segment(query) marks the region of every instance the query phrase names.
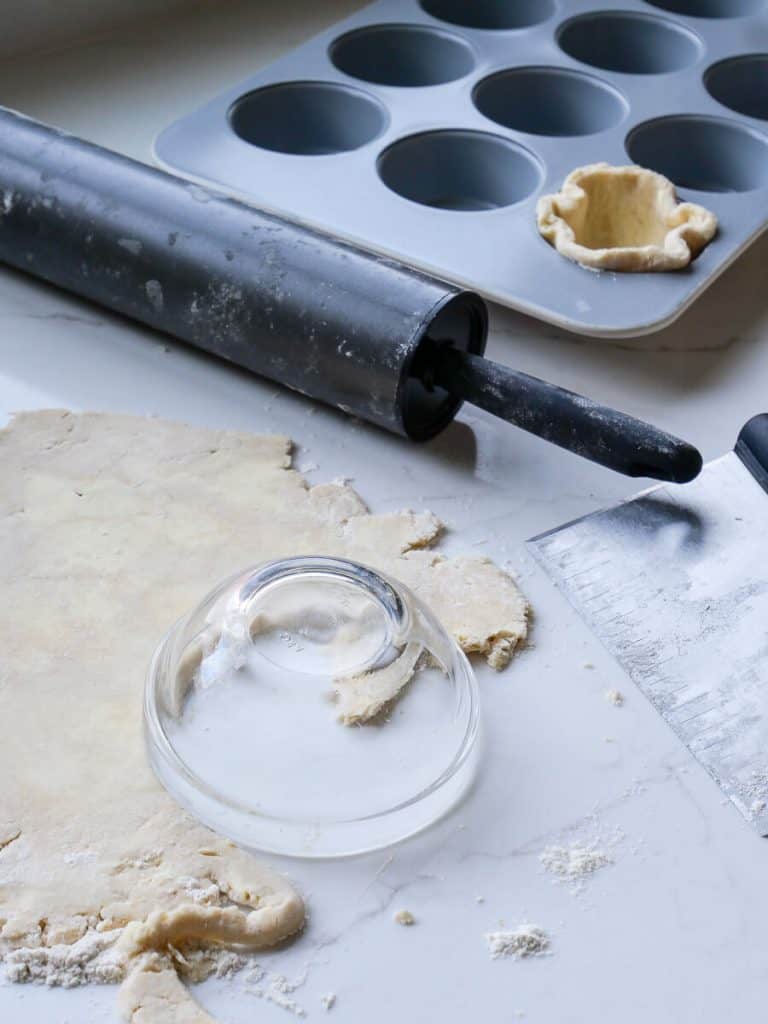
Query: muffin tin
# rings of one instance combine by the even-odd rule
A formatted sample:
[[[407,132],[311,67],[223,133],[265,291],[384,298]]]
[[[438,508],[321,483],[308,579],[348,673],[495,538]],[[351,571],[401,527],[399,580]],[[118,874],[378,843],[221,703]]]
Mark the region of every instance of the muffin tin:
[[[157,161],[193,180],[216,184],[249,201],[477,291],[488,298],[579,333],[623,337],[652,332],[672,322],[768,225],[768,0],[627,0],[614,8],[586,0],[378,0],[168,127],[156,140]],[[706,205],[720,218],[720,234],[686,271],[662,274],[593,273],[564,260],[537,234],[535,204],[541,194],[556,191],[572,168],[602,160],[616,165],[635,161],[673,179],[682,198]]]

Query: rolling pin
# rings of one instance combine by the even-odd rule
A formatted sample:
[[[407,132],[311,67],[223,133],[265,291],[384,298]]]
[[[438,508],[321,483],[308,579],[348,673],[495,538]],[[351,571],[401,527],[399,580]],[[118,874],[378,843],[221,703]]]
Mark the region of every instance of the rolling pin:
[[[552,385],[483,358],[487,332],[487,311],[481,298],[399,264],[90,143],[0,107],[0,260],[21,270],[334,407],[417,441],[433,437],[451,421],[465,399],[547,440],[624,474],[682,482],[698,474],[702,460],[696,448],[647,424]]]

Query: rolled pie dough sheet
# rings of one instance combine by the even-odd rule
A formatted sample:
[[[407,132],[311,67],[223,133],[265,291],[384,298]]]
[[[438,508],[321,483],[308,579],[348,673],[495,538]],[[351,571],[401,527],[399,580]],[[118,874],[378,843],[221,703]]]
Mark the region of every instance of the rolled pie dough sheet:
[[[606,163],[596,163],[571,171],[558,193],[539,198],[536,210],[539,232],[563,256],[588,268],[630,272],[679,270],[687,266],[712,239],[717,231],[717,218],[711,212],[696,204],[678,201],[674,186],[665,176],[638,166],[612,166]]]
[[[203,943],[255,949],[275,944],[302,929],[303,903],[286,879],[184,815],[152,776],[143,747],[140,712],[143,677],[152,651],[169,624],[186,611],[218,580],[249,563],[288,555],[324,553],[364,561],[403,580],[430,605],[463,646],[502,668],[526,631],[526,603],[510,578],[485,559],[447,560],[429,549],[441,527],[431,514],[370,515],[354,491],[338,484],[310,488],[290,466],[290,443],[284,438],[205,430],[154,419],[49,411],[20,414],[0,436],[0,582],[2,586],[0,685],[0,780],[0,960],[31,950],[44,959],[52,948],[116,935],[113,981],[124,979],[119,1005],[131,1024],[204,1024],[211,1019],[191,999],[166,954],[169,944]]]

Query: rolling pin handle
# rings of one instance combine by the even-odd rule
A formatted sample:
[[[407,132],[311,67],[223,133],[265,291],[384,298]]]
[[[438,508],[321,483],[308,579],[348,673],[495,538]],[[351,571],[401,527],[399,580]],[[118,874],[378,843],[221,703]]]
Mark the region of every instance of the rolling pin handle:
[[[429,378],[450,393],[552,443],[603,466],[632,477],[646,477],[685,484],[697,476],[702,466],[702,457],[694,446],[651,425],[552,384],[471,353],[444,346],[435,351]]]

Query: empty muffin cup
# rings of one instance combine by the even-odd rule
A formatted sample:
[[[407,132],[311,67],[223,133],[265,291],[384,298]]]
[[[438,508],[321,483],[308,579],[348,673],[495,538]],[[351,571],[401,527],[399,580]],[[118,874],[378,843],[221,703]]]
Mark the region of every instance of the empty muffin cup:
[[[472,49],[462,38],[442,30],[413,25],[375,25],[347,33],[332,43],[328,53],[334,65],[345,74],[372,83],[400,87],[422,87],[443,84],[463,77],[472,71],[476,62]]]
[[[341,153],[357,149],[379,136],[388,124],[388,113],[381,103],[361,90],[345,85],[325,82],[301,81],[276,84],[246,94],[234,103],[228,113],[231,128],[240,139],[255,146],[282,153],[311,156]]]
[[[727,59],[716,63],[705,72],[704,79],[705,87],[713,98],[726,107],[746,116],[768,121],[768,54],[752,54]]]
[[[421,6],[429,14],[438,19],[454,24],[469,28],[492,30],[508,30],[526,28],[540,23],[548,19],[556,10],[554,0],[470,0],[421,0]]]
[[[627,153],[634,162],[663,174],[680,187],[709,192],[744,192],[765,187],[768,183],[768,137],[753,129],[730,120],[694,115],[682,115],[665,117],[644,122],[631,131],[626,140]]]
[[[766,0],[646,0],[650,5],[666,11],[686,16],[704,18],[736,18],[756,14],[764,10],[766,6]]]
[[[557,40],[561,49],[576,60],[605,70],[633,74],[657,74],[677,71],[694,64],[702,54],[702,44],[692,32],[670,20],[649,15],[618,11],[601,11],[578,16],[567,21],[558,29]]]
[[[574,136],[587,135],[606,130],[621,122],[628,109],[626,102],[616,90],[591,75],[550,67],[521,67],[498,72],[478,83],[473,94],[474,105],[485,116],[504,127],[532,134],[555,136]]]
[[[542,174],[538,161],[530,152],[513,142],[489,133],[460,130],[443,130],[409,136],[395,142],[380,155],[378,163],[378,172],[385,185],[404,198],[423,205],[450,211],[488,211],[514,204],[530,196],[539,186]]]

